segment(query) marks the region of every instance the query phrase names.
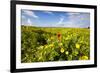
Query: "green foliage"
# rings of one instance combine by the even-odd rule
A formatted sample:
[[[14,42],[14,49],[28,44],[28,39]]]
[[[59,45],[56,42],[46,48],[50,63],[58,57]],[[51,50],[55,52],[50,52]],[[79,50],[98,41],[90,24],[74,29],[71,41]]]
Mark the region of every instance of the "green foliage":
[[[21,61],[22,63],[37,62],[55,61],[60,61],[77,60],[88,60],[90,57],[90,29],[82,28],[47,28],[39,27],[25,26],[21,26]]]

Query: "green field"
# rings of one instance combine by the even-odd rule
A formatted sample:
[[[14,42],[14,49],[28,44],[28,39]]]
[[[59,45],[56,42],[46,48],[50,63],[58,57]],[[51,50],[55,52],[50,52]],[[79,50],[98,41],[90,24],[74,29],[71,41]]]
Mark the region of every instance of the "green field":
[[[41,27],[25,26],[21,26],[21,62],[24,63],[40,62],[55,61],[61,61],[78,60],[89,60],[90,58],[90,29],[86,28],[57,28],[57,27],[55,28],[51,27],[53,28]]]

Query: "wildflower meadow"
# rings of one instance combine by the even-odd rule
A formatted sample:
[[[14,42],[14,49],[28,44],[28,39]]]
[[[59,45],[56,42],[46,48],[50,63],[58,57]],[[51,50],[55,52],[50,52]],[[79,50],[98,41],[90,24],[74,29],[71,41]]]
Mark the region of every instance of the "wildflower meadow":
[[[90,58],[90,29],[88,28],[74,28],[54,27],[56,28],[52,27],[39,27],[27,26],[23,26],[22,24],[21,29],[21,62],[24,63],[40,62],[57,61],[64,61],[81,60],[89,60]]]

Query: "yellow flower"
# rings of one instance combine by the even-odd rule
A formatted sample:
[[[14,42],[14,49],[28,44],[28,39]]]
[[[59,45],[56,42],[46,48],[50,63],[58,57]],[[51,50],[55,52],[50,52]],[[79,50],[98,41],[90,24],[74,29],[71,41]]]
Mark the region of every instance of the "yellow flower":
[[[78,59],[80,60],[88,60],[88,56],[83,56]]]
[[[43,49],[43,46],[40,46],[41,49]]]
[[[51,39],[46,40],[49,42],[50,40]]]
[[[76,48],[79,49],[80,47],[80,45],[78,44],[76,44]]]
[[[48,48],[48,45],[45,45],[45,48]]]
[[[63,44],[64,43],[59,43],[59,46],[62,46]]]
[[[64,53],[67,55],[70,53],[67,51]]]
[[[63,53],[64,51],[63,47],[62,49],[61,47],[60,52]]]
[[[51,37],[51,40],[55,39],[53,38],[55,37]]]
[[[65,40],[68,40],[70,38],[66,37]]]
[[[55,45],[51,44],[48,46],[52,47]]]

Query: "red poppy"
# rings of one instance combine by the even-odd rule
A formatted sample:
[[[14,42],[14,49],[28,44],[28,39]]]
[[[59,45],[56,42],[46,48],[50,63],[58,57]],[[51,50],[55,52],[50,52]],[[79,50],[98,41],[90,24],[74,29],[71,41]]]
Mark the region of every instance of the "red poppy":
[[[61,33],[59,32],[58,31],[57,36],[57,37],[60,42],[61,38]]]

